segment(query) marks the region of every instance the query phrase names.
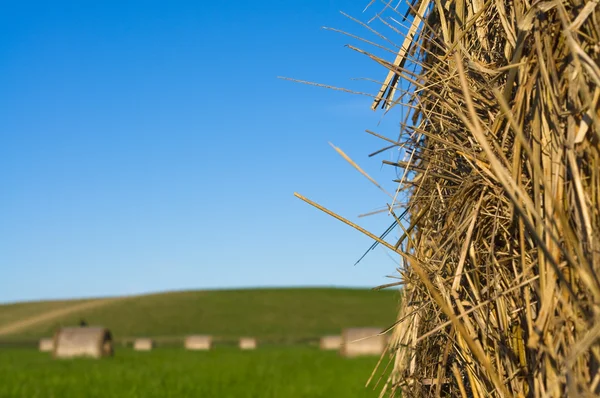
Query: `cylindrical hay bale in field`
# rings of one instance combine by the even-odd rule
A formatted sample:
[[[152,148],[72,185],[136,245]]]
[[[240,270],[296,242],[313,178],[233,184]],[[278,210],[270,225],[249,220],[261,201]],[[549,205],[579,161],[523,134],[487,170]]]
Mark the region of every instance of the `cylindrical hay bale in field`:
[[[352,357],[370,355],[381,355],[386,347],[386,340],[385,335],[378,335],[384,330],[379,328],[352,328],[348,329],[345,329],[342,334],[342,344],[340,350],[341,355],[347,357]]]
[[[134,341],[134,342],[133,346],[135,351],[148,351],[152,350],[154,346],[154,342],[152,339],[148,338],[139,338]]]
[[[42,352],[52,352],[54,348],[54,340],[51,338],[41,338],[39,342],[39,350]]]
[[[239,344],[239,348],[242,350],[252,350],[256,349],[257,345],[257,342],[255,338],[251,338],[245,337],[244,338],[240,338]]]
[[[212,345],[212,337],[204,335],[195,335],[191,336],[187,336],[185,339],[184,344],[185,349],[190,350],[209,350]]]
[[[113,355],[113,346],[112,335],[108,329],[101,327],[69,327],[59,329],[56,333],[54,340],[55,344],[53,353],[55,358],[91,357],[94,358],[108,357]]]
[[[320,342],[320,349],[323,350],[339,350],[342,344],[342,336],[336,335],[333,335],[329,336],[325,336],[321,337]]]

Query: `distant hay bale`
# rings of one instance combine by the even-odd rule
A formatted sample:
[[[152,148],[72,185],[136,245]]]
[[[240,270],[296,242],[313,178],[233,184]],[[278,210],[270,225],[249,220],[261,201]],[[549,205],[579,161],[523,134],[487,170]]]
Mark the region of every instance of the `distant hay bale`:
[[[384,330],[380,328],[352,328],[348,329],[345,329],[342,334],[342,342],[340,350],[341,355],[347,357],[352,357],[370,355],[381,355],[385,349],[386,343],[385,335],[378,335]]]
[[[54,348],[54,342],[53,338],[41,338],[39,342],[39,350],[42,352],[52,352]]]
[[[101,327],[67,327],[58,330],[54,338],[54,358],[61,358],[86,357],[98,358],[112,356],[113,354],[113,346],[112,335],[108,329]]]
[[[133,346],[135,351],[151,351],[154,347],[154,342],[152,339],[148,338],[139,338],[134,341],[134,345]]]
[[[323,336],[320,340],[320,349],[323,350],[338,350],[341,348],[342,344],[342,336],[336,335],[332,335],[328,336]]]
[[[384,335],[385,343],[386,347],[387,346],[391,345],[395,343],[393,343],[392,334],[388,333]]]
[[[184,344],[185,349],[190,350],[210,350],[212,343],[212,337],[204,335],[195,335],[191,336],[187,336],[185,339]]]
[[[247,338],[240,338],[239,343],[239,348],[242,350],[252,350],[256,349],[257,345],[257,342],[255,338],[251,338],[245,337]]]

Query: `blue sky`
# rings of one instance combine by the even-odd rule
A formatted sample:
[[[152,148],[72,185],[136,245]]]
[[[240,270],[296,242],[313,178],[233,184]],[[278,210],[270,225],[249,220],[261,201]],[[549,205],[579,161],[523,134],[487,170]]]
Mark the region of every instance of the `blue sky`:
[[[393,170],[381,167],[381,160],[395,157],[391,152],[370,159],[366,155],[386,145],[363,131],[369,129],[391,136],[397,135],[397,120],[369,110],[370,99],[276,79],[283,76],[375,92],[378,85],[350,80],[359,76],[383,80],[386,70],[343,46],[357,41],[320,28],[328,25],[372,38],[367,31],[338,13],[342,10],[365,21],[373,12],[361,13],[367,2],[323,1],[200,2],[196,1],[11,2],[0,15],[0,228],[0,301],[119,295],[169,290],[266,286],[373,286],[391,281],[385,275],[395,274],[395,260],[379,248],[356,266],[352,265],[371,244],[370,239],[293,197],[298,192],[379,234],[393,221],[387,214],[358,219],[358,215],[388,204],[389,199],[337,155],[328,142],[340,147],[376,179],[393,191]]]

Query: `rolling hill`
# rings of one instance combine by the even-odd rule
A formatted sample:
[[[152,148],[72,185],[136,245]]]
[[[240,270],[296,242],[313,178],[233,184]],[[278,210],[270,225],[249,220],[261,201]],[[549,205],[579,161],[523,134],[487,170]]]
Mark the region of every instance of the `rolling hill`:
[[[5,330],[1,339],[32,339],[52,335],[58,326],[77,325],[80,319],[85,319],[89,325],[102,325],[108,327],[116,338],[143,336],[181,336],[194,333],[209,334],[227,339],[245,335],[255,336],[266,340],[313,338],[324,334],[337,333],[344,327],[377,326],[390,326],[394,320],[400,295],[397,291],[374,291],[362,289],[312,288],[256,289],[170,292],[112,299],[105,299],[101,302],[86,300],[36,302],[0,305],[0,331]]]

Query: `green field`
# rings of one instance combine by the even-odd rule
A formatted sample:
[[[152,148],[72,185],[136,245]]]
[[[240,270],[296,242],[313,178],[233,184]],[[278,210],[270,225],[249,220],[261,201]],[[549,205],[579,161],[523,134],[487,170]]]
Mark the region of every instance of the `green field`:
[[[83,300],[62,300],[58,301],[27,302],[20,303],[8,304],[0,305],[0,326],[23,319],[28,317],[37,315],[45,312],[63,308],[64,306],[83,302]]]
[[[32,339],[52,335],[57,327],[77,324],[82,317],[91,325],[103,325],[111,330],[115,338],[143,336],[180,336],[196,333],[209,334],[221,337],[255,336],[260,339],[299,339],[340,332],[344,327],[378,326],[383,327],[388,326],[394,321],[400,293],[393,291],[374,291],[363,289],[296,288],[292,289],[262,289],[172,292],[131,297],[100,307],[77,312],[30,327],[1,339],[22,338]],[[0,305],[0,326],[78,302],[60,301]]]
[[[374,357],[349,359],[340,358],[335,352],[321,352],[316,349],[303,347],[267,348],[246,352],[224,347],[208,352],[191,352],[180,349],[159,349],[145,353],[135,352],[129,349],[118,349],[115,357],[102,360],[79,359],[75,360],[54,360],[47,354],[40,353],[32,349],[18,349],[0,350],[0,397],[54,398],[87,397],[161,398],[168,397],[244,397],[268,398],[327,397],[377,397],[379,392],[370,387],[366,388],[365,383],[379,359]]]
[[[398,292],[354,289],[298,288],[294,289],[259,289],[216,291],[190,291],[153,294],[124,298],[98,307],[84,309],[28,325],[17,332],[0,336],[0,365],[0,397],[62,397],[286,397],[377,397],[379,391],[365,385],[379,358],[373,357],[346,359],[333,352],[323,352],[306,344],[280,344],[307,339],[314,339],[325,334],[339,334],[344,327],[389,326],[394,320],[399,299]],[[110,329],[117,341],[115,357],[101,360],[82,359],[72,360],[53,360],[50,354],[38,352],[34,346],[39,337],[51,336],[58,327],[77,324],[82,317],[91,325],[102,325]],[[0,304],[0,328],[49,314],[85,301],[81,300]],[[175,347],[161,346],[151,352],[135,352],[117,340],[135,336],[162,337],[177,337]],[[188,352],[181,347],[181,336],[194,333],[210,334],[218,339],[214,349],[208,352]],[[254,351],[242,351],[226,343],[240,336],[258,337],[259,347]],[[16,348],[17,340],[26,343],[24,348]]]

